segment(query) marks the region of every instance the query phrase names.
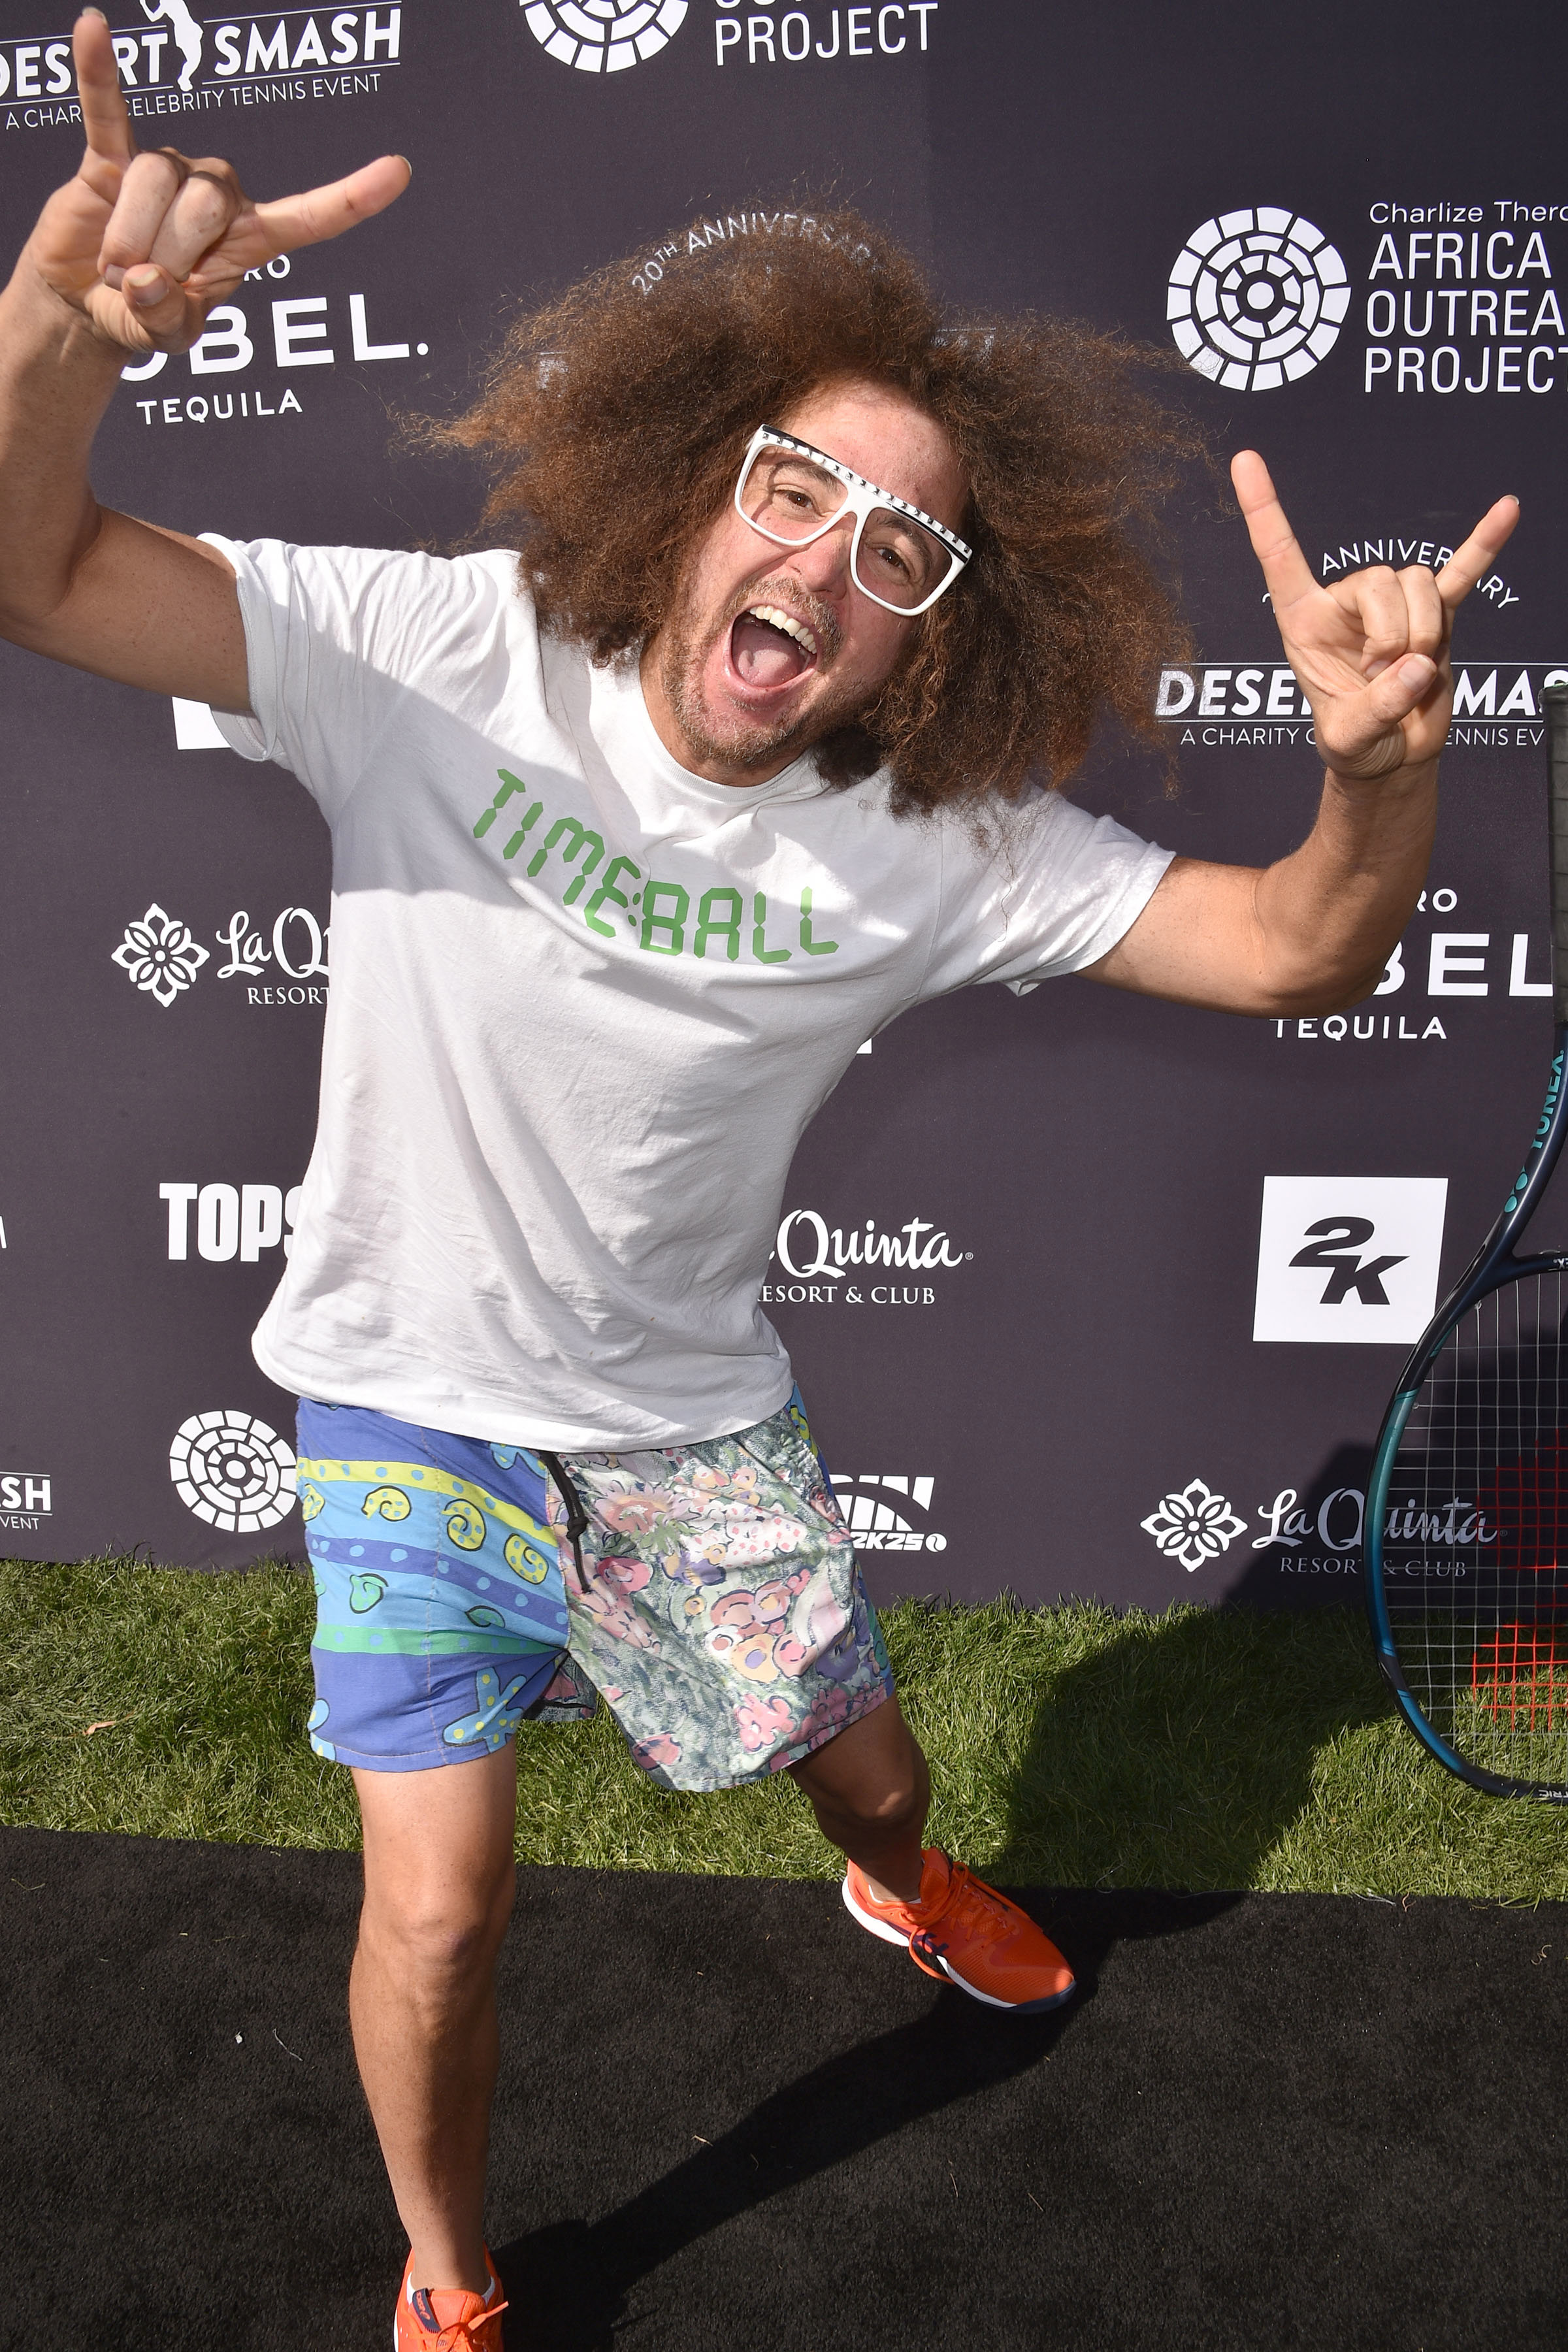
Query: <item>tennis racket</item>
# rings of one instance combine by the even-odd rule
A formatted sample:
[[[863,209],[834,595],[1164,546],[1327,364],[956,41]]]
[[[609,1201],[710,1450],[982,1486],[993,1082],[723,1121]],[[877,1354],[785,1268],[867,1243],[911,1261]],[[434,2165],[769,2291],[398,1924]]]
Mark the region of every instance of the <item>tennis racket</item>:
[[[1433,1756],[1468,1783],[1489,1792],[1568,1804],[1568,1255],[1521,1255],[1520,1244],[1551,1180],[1568,1126],[1568,688],[1545,692],[1553,972],[1554,1045],[1545,1101],[1521,1171],[1486,1241],[1407,1360],[1382,1426],[1369,1484],[1365,1547],[1367,1602],[1380,1663],[1407,1722]]]

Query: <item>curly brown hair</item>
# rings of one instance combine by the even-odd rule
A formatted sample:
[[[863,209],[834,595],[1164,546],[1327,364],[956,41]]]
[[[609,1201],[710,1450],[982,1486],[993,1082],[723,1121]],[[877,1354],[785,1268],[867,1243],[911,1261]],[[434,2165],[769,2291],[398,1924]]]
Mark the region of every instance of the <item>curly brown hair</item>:
[[[489,369],[478,404],[435,437],[483,456],[492,474],[480,529],[519,547],[542,623],[605,660],[646,643],[670,610],[687,552],[730,499],[742,451],[759,423],[781,423],[810,392],[847,378],[898,388],[942,425],[972,484],[965,535],[975,560],[910,633],[910,644],[874,705],[813,747],[825,778],[844,786],[888,764],[900,814],[1017,794],[1030,775],[1059,784],[1081,761],[1102,710],[1151,740],[1153,673],[1185,640],[1156,562],[1160,509],[1188,463],[1204,456],[1198,432],[1148,388],[1162,357],[1086,326],[1033,315],[958,321],[946,315],[911,257],[852,213],[746,210],[684,231],[652,265],[608,267],[514,323]]]

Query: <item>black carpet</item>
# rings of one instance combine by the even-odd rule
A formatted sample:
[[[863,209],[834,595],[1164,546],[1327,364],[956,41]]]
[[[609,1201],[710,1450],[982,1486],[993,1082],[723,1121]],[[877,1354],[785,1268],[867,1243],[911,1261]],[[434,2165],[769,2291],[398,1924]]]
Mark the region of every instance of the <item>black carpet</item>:
[[[504,2072],[492,2166],[491,2237],[510,2295],[512,2352],[817,2352],[1125,2347],[1444,2352],[1561,2345],[1568,2321],[1562,2129],[1568,2090],[1568,1906],[1512,1912],[1456,1901],[1070,1893],[1028,1899],[1073,1958],[1086,1991],[1068,2013],[1033,2022],[997,2016],[936,1985],[849,1922],[832,1885],[527,1871],[504,1965]],[[342,2007],[359,1876],[355,1858],[11,1830],[0,1832],[0,1906],[5,1979],[0,2342],[146,2352],[385,2352],[403,2248],[354,2076]]]

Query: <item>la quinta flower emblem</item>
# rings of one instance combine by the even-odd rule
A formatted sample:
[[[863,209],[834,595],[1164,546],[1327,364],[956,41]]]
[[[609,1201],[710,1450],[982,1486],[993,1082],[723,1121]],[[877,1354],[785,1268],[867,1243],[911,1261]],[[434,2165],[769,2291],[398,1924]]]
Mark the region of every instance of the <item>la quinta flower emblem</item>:
[[[142,917],[128,925],[121,944],[112,951],[112,960],[125,971],[139,990],[152,993],[164,1010],[193,984],[202,965],[209,960],[209,951],[195,942],[188,926],[153,902]]]
[[[1236,1515],[1227,1498],[1211,1490],[1203,1481],[1194,1478],[1184,1489],[1166,1494],[1154,1512],[1139,1522],[1165,1557],[1177,1559],[1190,1573],[1222,1554],[1245,1529],[1247,1522]]]

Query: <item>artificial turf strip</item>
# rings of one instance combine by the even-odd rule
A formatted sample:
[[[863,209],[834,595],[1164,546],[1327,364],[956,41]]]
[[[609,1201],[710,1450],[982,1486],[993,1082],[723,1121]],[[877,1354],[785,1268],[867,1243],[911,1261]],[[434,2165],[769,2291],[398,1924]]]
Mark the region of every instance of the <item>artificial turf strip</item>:
[[[884,1616],[904,1704],[933,1762],[933,1836],[1005,1883],[1463,1895],[1521,1903],[1568,1896],[1568,1819],[1552,1808],[1479,1797],[1429,1763],[1390,1709],[1356,1611],[1275,1615],[1183,1608],[1157,1617],[1081,1605],[1048,1610],[904,1606]],[[110,1559],[74,1567],[1,1563],[0,1822],[289,1847],[353,1848],[358,1825],[348,1774],[312,1757],[300,1732],[310,1703],[310,1584],[286,1569],[209,1577]],[[520,1858],[539,1864],[808,1878],[837,1874],[796,1790],[784,1780],[714,1796],[673,1797],[644,1780],[604,1711],[591,1726],[563,1731],[526,1727],[519,1741]]]
[[[854,1926],[830,1885],[541,1869],[524,1871],[500,1976],[502,2056],[486,2222],[508,2295],[510,2352],[1037,2352],[1065,2346],[1103,2352],[1548,2352],[1568,2330],[1563,2231],[1568,2068],[1568,1912],[1437,1901],[1079,1892],[1026,1895],[1080,1972],[1079,2000],[1033,2020],[984,2011]],[[404,2245],[354,2078],[343,1995],[360,1885],[355,1857],[0,1830],[0,2055],[7,2127],[0,2147],[0,2304],[7,2345],[110,2345],[121,2352],[289,2352],[385,2345]]]

